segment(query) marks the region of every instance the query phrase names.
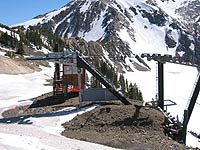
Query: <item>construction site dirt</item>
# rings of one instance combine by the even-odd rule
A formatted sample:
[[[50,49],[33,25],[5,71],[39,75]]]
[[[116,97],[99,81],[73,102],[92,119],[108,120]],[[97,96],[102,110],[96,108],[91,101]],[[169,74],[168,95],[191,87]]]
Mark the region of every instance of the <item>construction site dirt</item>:
[[[70,121],[63,124],[65,129],[62,133],[63,136],[80,140],[92,142],[101,144],[117,148],[132,150],[173,150],[179,150],[192,149],[185,146],[173,140],[169,137],[163,133],[163,127],[164,117],[162,113],[158,110],[154,108],[147,106],[141,106],[139,102],[133,102],[132,101],[133,105],[124,105],[119,102],[106,102],[98,104],[96,108],[83,114],[77,116]],[[64,108],[74,106],[78,109],[79,105],[79,101],[78,97],[70,98],[54,98],[52,93],[49,93],[33,99],[33,104],[25,106],[14,107],[14,109],[3,112],[2,115],[5,118],[15,117],[22,116],[30,116],[36,114],[42,114],[57,111]],[[89,103],[84,103],[82,107],[86,107],[93,104]]]

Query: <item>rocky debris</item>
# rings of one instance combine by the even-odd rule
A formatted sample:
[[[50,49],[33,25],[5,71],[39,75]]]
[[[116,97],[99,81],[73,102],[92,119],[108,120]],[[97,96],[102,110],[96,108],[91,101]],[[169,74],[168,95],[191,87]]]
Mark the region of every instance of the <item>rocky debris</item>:
[[[194,33],[195,35],[199,35],[200,33],[200,20],[199,16],[200,12],[200,1],[198,0],[195,0],[191,1],[186,1],[177,9],[176,10],[176,15],[177,13],[180,17],[182,21],[185,26],[185,27],[190,33]]]
[[[172,35],[172,30],[168,30],[165,37],[165,41],[168,47],[168,48],[172,48],[176,47],[176,45],[177,43]]]
[[[155,109],[148,107],[142,107],[138,105],[133,106],[115,105],[106,105],[104,106],[100,106],[93,110],[89,112],[79,115],[69,122],[64,123],[65,131],[61,134],[70,138],[74,138],[87,141],[106,145],[118,148],[136,150],[142,149],[161,150],[161,149],[166,150],[175,149],[179,150],[190,149],[174,141],[163,133],[163,127],[164,117],[161,112]]]

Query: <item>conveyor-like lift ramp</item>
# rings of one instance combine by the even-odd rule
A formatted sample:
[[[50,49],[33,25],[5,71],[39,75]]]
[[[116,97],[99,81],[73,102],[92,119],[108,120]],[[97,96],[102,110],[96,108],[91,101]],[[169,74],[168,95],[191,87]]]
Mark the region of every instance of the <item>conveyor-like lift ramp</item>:
[[[80,68],[84,68],[86,69],[98,80],[117,98],[124,104],[127,105],[131,105],[131,103],[122,95],[118,92],[110,82],[93,67],[83,58],[79,56],[78,55],[76,52],[67,51],[65,52],[58,52],[50,53],[46,55],[42,56],[37,56],[25,58],[28,60],[47,60],[52,61],[56,63],[65,64],[69,64],[74,65]],[[70,58],[71,58],[76,61],[74,62],[76,63],[70,63],[66,60]]]
[[[78,67],[87,69],[91,74],[105,86],[109,91],[119,99],[122,103],[126,105],[130,105],[131,103],[123,96],[117,91],[116,90],[112,85],[112,84],[107,81],[106,78],[105,78],[94,68],[83,58],[82,58],[79,56],[77,56],[77,61]]]

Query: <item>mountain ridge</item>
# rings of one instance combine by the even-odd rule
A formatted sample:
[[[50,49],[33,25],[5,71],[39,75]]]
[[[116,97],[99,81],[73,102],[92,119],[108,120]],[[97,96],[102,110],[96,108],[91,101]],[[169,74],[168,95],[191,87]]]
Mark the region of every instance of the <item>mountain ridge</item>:
[[[132,57],[132,53],[140,55],[142,53],[152,53],[171,54],[169,55],[184,57],[186,61],[191,61],[199,63],[198,60],[199,51],[198,49],[200,44],[199,40],[184,27],[185,25],[180,22],[177,19],[170,16],[164,11],[159,6],[158,0],[154,1],[152,0],[145,1],[133,0],[129,1],[115,0],[103,0],[99,1],[93,0],[79,0],[77,1],[72,1],[60,9],[39,16],[35,19],[28,21],[22,24],[25,28],[29,25],[37,26],[39,28],[44,29],[64,39],[67,39],[71,37],[80,37],[87,41],[95,41],[100,43],[105,51],[109,53],[109,57],[112,59],[117,56],[121,55],[125,58]],[[174,3],[173,1],[169,1],[169,3]],[[124,62],[128,64],[130,62]],[[180,4],[181,0],[179,0]]]

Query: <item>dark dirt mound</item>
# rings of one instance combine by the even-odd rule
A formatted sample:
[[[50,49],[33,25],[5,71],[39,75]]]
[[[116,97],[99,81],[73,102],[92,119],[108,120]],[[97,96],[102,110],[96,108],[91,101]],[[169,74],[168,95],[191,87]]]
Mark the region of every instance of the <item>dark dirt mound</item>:
[[[93,110],[77,116],[72,120],[63,124],[65,131],[63,131],[62,135],[67,137],[101,144],[113,147],[125,149],[136,150],[173,150],[171,149],[181,150],[190,149],[178,143],[167,136],[164,135],[163,131],[163,127],[164,117],[161,112],[154,108],[146,107],[142,107],[139,105],[132,105],[126,106],[119,103],[113,103],[101,103],[101,107],[100,105]],[[26,106],[20,106],[13,109],[5,111],[1,116],[6,117],[0,121],[5,122],[11,118],[13,118],[11,123],[19,122],[23,122],[23,118],[30,117],[32,115],[43,114],[56,111],[64,108],[74,106],[79,108],[79,101],[78,97],[71,98],[63,97],[53,97],[52,93],[49,93],[33,99],[33,104]],[[90,103],[85,103],[84,106],[92,105]],[[133,102],[136,104],[141,104],[137,102],[137,103]]]
[[[118,148],[127,149],[139,150],[143,149],[154,150],[169,150],[173,149],[182,150],[187,148],[180,144],[174,141],[163,133],[163,127],[164,117],[161,112],[152,108],[148,107],[139,107],[120,105],[107,105],[103,106],[100,106],[93,110],[89,112],[79,115],[69,122],[64,123],[65,131],[61,134],[67,137],[83,140],[91,142],[98,143]]]
[[[30,115],[39,114],[45,114],[51,112],[52,112],[68,107],[78,107],[79,105],[79,101],[78,97],[72,97],[74,96],[70,97],[72,98],[59,96],[55,97],[53,96],[53,92],[45,94],[44,94],[36,98],[34,98],[32,99],[33,103],[30,105],[22,106],[18,106],[13,109],[9,110],[3,112],[2,115],[5,118],[14,117]]]

